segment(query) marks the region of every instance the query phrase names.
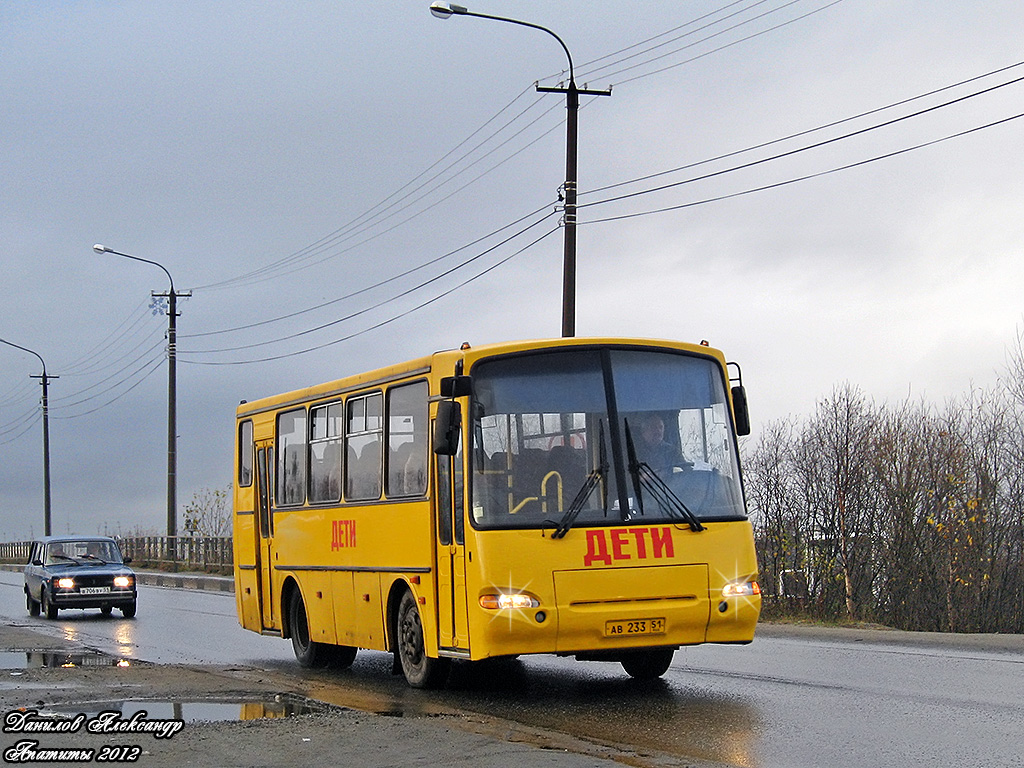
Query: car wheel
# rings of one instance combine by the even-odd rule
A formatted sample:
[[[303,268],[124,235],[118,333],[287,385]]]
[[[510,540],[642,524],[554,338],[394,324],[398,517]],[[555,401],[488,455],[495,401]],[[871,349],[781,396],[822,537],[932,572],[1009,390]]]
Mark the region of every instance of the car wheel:
[[[641,680],[652,680],[660,677],[669,669],[674,653],[674,648],[654,649],[633,653],[623,659],[621,663],[624,669],[631,677]]]
[[[102,606],[100,609],[101,614],[106,617],[110,616],[112,612],[112,606]]]
[[[132,603],[126,604],[120,609],[122,613],[124,618],[128,619],[132,618],[136,615],[137,607],[137,602],[133,601]]]
[[[55,620],[58,616],[58,608],[51,601],[45,588],[41,593],[41,609],[48,620]]]
[[[41,610],[39,602],[35,601],[27,591],[26,596],[27,608],[30,616],[36,617],[40,615]]]
[[[415,688],[436,688],[444,684],[450,670],[450,659],[436,659],[428,657],[425,650],[423,628],[415,598],[409,591],[403,595],[399,606],[397,625],[397,652],[403,673],[409,685]]]

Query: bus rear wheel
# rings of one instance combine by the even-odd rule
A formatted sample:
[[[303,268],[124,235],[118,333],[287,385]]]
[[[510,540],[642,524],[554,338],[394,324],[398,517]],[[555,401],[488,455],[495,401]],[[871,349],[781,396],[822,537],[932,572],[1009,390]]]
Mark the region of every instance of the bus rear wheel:
[[[674,653],[674,649],[668,648],[666,649],[654,649],[633,653],[623,658],[621,662],[624,669],[631,677],[641,680],[652,680],[660,677],[669,669]]]
[[[445,683],[450,669],[450,659],[429,658],[425,651],[423,627],[415,598],[410,592],[406,592],[400,601],[397,620],[397,652],[403,673],[409,685],[415,688],[437,688]]]
[[[314,668],[327,666],[328,656],[326,652],[326,646],[310,639],[308,619],[301,593],[296,589],[291,595],[289,606],[289,627],[293,650],[301,667]]]
[[[301,594],[297,589],[292,594],[289,605],[289,624],[293,650],[300,665],[309,668],[320,668],[327,667],[346,668],[352,665],[357,653],[356,647],[330,645],[311,640],[307,614]]]

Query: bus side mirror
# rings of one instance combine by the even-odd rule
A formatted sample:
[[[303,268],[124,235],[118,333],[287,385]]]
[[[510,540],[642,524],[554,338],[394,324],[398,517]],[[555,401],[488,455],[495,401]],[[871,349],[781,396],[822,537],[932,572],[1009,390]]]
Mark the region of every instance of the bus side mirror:
[[[442,455],[454,455],[458,452],[461,424],[461,408],[459,403],[453,400],[446,400],[438,403],[436,417],[434,425],[433,448],[435,454]]]
[[[738,385],[731,388],[734,413],[735,425],[736,432],[738,436],[745,436],[750,434],[751,430],[747,398],[743,385]]]
[[[471,382],[471,377],[467,375],[459,375],[457,376],[445,377],[440,380],[440,392],[443,397],[454,398],[468,396],[472,393]]]

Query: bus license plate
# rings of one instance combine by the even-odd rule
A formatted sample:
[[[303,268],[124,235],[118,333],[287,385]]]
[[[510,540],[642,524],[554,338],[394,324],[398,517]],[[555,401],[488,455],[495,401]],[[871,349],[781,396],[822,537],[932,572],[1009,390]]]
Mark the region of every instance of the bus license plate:
[[[111,589],[108,587],[83,587],[79,590],[81,594],[97,594],[108,593]]]
[[[606,622],[605,635],[609,637],[654,634],[663,634],[665,630],[665,618],[642,619]]]

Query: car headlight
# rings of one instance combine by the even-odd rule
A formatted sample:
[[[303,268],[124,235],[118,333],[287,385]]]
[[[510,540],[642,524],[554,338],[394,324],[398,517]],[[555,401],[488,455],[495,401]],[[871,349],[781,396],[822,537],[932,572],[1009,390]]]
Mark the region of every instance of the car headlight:
[[[128,588],[132,586],[133,580],[131,576],[126,576],[123,575],[119,576],[115,576],[113,580],[113,586],[120,588]]]
[[[57,586],[62,589],[74,589],[75,585],[74,579],[69,577],[64,577],[57,580]]]

